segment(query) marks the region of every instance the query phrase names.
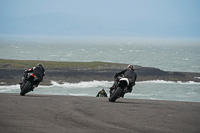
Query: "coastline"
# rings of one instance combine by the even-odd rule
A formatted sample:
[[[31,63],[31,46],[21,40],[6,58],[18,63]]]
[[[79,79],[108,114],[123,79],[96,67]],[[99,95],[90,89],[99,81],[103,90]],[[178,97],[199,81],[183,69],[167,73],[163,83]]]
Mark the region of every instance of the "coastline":
[[[127,64],[110,63],[104,62],[64,62],[42,61],[30,61],[10,60],[0,59],[0,85],[9,85],[18,84],[23,76],[23,74],[24,70],[34,66],[39,62],[44,64],[46,72],[46,75],[41,85],[51,85],[51,81],[55,81],[62,84],[62,83],[66,82],[73,83],[77,83],[83,81],[91,81],[95,80],[102,81],[113,81],[113,77],[115,73],[120,71],[126,68]],[[196,78],[196,77],[200,77],[200,73],[182,72],[176,72],[164,71],[157,68],[149,67],[136,66],[137,80],[138,81],[160,80],[178,82],[176,81],[187,82],[191,81],[196,82],[200,82],[200,78]]]

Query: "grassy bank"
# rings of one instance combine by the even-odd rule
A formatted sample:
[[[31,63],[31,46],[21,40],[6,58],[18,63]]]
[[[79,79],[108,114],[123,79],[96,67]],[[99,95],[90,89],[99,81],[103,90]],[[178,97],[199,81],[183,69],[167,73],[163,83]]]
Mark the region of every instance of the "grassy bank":
[[[4,59],[0,59],[0,69],[24,69],[35,66],[39,63],[42,63],[45,67],[47,69],[59,68],[63,68],[78,67],[91,69],[96,68],[101,68],[120,67],[125,68],[123,67],[127,65],[125,64],[114,63],[102,62],[70,62],[65,62],[51,61],[47,61],[29,60],[16,60]]]
[[[115,73],[120,71],[126,68],[127,64],[114,63],[102,62],[67,62],[47,61],[25,60],[18,60],[0,59],[0,82],[5,83],[2,85],[10,85],[18,83],[22,76],[24,70],[35,66],[39,63],[41,63],[44,65],[46,73],[45,81],[46,83],[44,84],[50,84],[53,79],[53,81],[62,82],[69,82],[71,83],[83,81],[89,81],[96,80],[100,81],[104,80],[108,81],[112,81]],[[200,77],[200,73],[175,72],[170,72],[161,70],[156,68],[136,66],[136,72],[138,76],[137,81],[159,80],[172,81],[178,81],[187,82],[189,81],[200,82],[200,78],[193,78],[196,77]]]

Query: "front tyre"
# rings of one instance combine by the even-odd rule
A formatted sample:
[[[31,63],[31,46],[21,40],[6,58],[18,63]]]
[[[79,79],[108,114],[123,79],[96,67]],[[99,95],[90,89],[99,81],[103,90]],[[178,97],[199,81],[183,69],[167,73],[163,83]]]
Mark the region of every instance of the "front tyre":
[[[20,95],[23,96],[30,91],[31,87],[31,82],[29,81],[27,81],[25,85],[22,90],[21,89]]]
[[[116,91],[115,91],[113,95],[112,93],[112,95],[109,99],[110,102],[115,102],[117,98],[121,95],[123,90],[122,89],[121,87],[118,87]]]

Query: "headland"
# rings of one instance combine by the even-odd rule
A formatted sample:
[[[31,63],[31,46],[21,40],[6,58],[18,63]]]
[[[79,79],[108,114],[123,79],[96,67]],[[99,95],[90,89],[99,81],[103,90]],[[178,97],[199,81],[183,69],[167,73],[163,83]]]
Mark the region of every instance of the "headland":
[[[66,62],[48,61],[26,60],[16,60],[0,59],[0,85],[9,85],[18,84],[23,76],[24,69],[25,70],[35,66],[39,63],[41,63],[45,66],[46,75],[43,82],[40,84],[47,85],[51,85],[51,81],[55,81],[60,83],[69,82],[74,83],[84,81],[91,81],[95,80],[104,81],[113,81],[113,78],[116,72],[118,72],[126,68],[128,64],[113,63],[103,62]],[[200,82],[200,73],[182,72],[178,72],[164,71],[157,68],[149,67],[136,66],[137,80],[138,81],[161,80],[178,82],[176,81],[187,82],[192,81],[196,82]]]

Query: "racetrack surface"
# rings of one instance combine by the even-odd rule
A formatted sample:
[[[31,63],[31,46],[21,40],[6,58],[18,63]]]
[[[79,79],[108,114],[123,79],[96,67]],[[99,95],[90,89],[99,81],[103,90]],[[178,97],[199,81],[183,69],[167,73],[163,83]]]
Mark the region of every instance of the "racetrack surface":
[[[184,102],[170,101],[148,100],[119,98],[115,103],[108,102],[108,98],[85,97],[77,96],[46,95],[27,94],[26,96],[21,96],[18,94],[4,93],[0,93],[0,133],[33,133],[38,132],[55,133],[106,133],[104,132],[113,133],[135,133],[139,132],[158,133],[166,132],[167,133],[191,133],[200,132],[200,102]]]

